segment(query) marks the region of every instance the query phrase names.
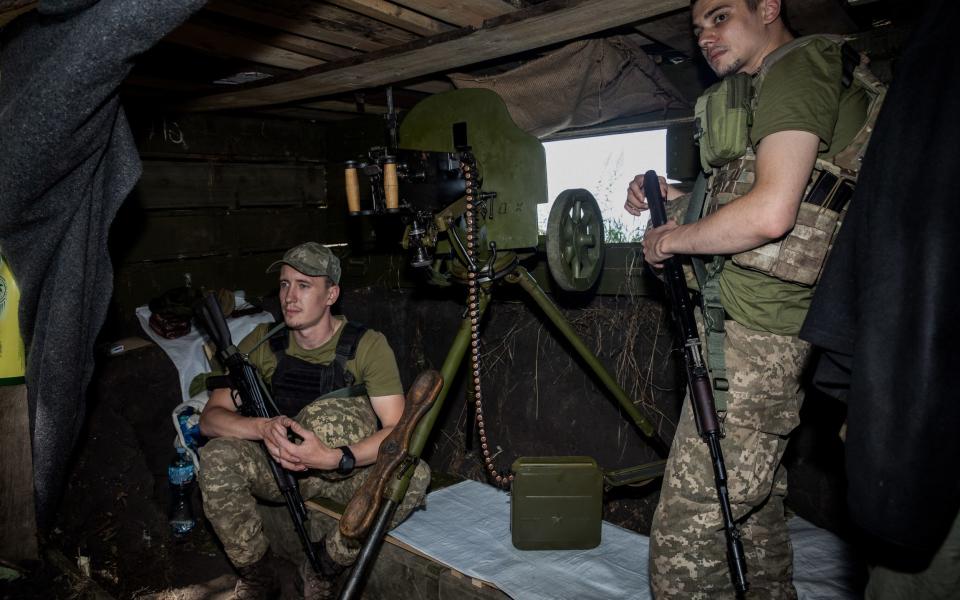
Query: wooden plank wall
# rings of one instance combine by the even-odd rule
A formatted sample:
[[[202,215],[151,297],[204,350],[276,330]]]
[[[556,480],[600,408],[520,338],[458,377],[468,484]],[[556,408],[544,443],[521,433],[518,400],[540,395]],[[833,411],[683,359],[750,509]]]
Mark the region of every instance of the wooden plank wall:
[[[341,163],[361,156],[372,146],[384,144],[383,118],[375,114],[345,122],[320,124],[306,121],[238,117],[219,114],[200,114],[174,117],[152,116],[132,118],[144,167],[142,178],[111,228],[111,248],[115,270],[114,296],[104,336],[108,338],[140,334],[134,310],[165,290],[184,285],[188,277],[194,287],[243,289],[257,297],[275,289],[276,278],[263,270],[289,247],[306,240],[350,244],[336,251],[343,257],[343,284],[348,287],[416,287],[419,277],[407,267],[407,257],[399,245],[404,225],[398,218],[352,217],[347,216]],[[608,246],[605,267],[595,293],[614,295],[646,292],[637,247],[630,245]],[[531,269],[545,290],[558,292],[543,259]]]
[[[264,274],[264,268],[290,246],[313,239],[335,244],[344,239],[342,210],[329,210],[327,188],[327,135],[323,125],[305,121],[274,120],[219,115],[135,116],[131,118],[143,163],[143,175],[111,228],[111,253],[114,261],[115,281],[110,327],[119,335],[138,333],[133,310],[166,290],[183,285],[188,279],[194,287],[244,289],[259,296],[275,286],[275,277]]]

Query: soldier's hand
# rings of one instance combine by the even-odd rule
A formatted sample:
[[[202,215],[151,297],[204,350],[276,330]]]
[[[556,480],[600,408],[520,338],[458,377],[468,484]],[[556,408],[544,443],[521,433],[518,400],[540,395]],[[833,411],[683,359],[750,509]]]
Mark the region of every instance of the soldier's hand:
[[[662,226],[650,229],[645,234],[643,240],[643,252],[645,261],[655,268],[661,268],[664,261],[673,256],[673,254],[666,251],[663,243],[666,237],[680,226],[675,220],[670,220]]]
[[[262,421],[260,428],[261,438],[272,458],[286,468],[291,468],[287,465],[291,463],[291,458],[286,450],[291,442],[288,437],[288,431],[286,423],[292,420],[284,416],[280,416]]]
[[[639,174],[628,184],[627,196],[625,204],[625,210],[632,215],[639,216],[648,209],[647,201],[644,190],[644,174]],[[662,196],[668,201],[673,201],[683,193],[667,183],[665,178],[661,176],[658,178],[660,185],[660,189]]]
[[[341,456],[341,452],[324,444],[311,430],[304,427],[299,423],[291,419],[286,418],[285,424],[295,435],[303,440],[298,443],[286,442],[282,447],[286,461],[294,467],[286,467],[296,471],[304,471],[308,469],[333,470],[338,467]]]

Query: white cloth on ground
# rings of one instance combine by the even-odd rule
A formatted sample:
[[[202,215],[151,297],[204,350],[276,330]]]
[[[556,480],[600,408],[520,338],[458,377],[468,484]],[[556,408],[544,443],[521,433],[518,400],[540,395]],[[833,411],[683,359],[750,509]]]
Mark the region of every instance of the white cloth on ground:
[[[510,495],[493,487],[474,481],[465,481],[428,494],[426,509],[416,511],[403,523],[391,532],[392,536],[434,559],[471,577],[492,583],[512,598],[519,600],[600,599],[606,600],[619,598],[650,599],[647,565],[649,549],[649,537],[603,522],[601,546],[588,550],[556,551],[521,551],[512,546],[510,531]],[[796,516],[788,522],[794,550],[795,585],[800,599],[829,598],[838,600],[859,598],[857,581],[858,565],[845,543],[834,535]]]

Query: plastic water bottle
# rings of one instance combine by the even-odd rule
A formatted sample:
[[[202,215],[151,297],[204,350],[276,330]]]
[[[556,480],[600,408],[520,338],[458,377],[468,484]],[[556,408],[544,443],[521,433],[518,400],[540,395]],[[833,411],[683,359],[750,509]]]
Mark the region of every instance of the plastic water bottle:
[[[200,442],[199,415],[193,408],[188,406],[181,411],[177,416],[179,425],[182,432],[184,441],[187,447],[193,452],[197,452]]]
[[[186,456],[183,448],[177,447],[177,453],[168,468],[168,475],[171,491],[171,506],[169,522],[174,537],[181,538],[186,536],[196,525],[196,520],[193,513],[191,498],[195,483],[194,468],[192,463]]]

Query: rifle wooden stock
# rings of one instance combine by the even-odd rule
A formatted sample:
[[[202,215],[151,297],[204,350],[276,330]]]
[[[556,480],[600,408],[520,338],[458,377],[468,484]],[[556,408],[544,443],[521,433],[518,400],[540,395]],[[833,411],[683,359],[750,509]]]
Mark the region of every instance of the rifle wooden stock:
[[[341,534],[352,539],[362,539],[370,529],[378,513],[388,484],[395,475],[400,476],[396,472],[407,458],[411,435],[422,416],[429,410],[442,388],[443,379],[440,373],[432,369],[420,373],[406,395],[404,409],[399,422],[380,445],[377,461],[366,479],[357,490],[344,510],[339,526]]]
[[[664,261],[664,278],[671,304],[673,318],[681,338],[691,402],[699,435],[708,446],[709,450],[726,541],[728,565],[733,585],[738,597],[742,597],[749,588],[745,556],[740,532],[734,520],[728,492],[727,475],[720,442],[722,435],[719,417],[716,411],[713,390],[704,360],[692,304],[679,258],[674,256]],[[666,210],[657,175],[654,171],[647,171],[644,176],[644,191],[650,211],[652,224],[656,227],[664,225],[667,219]]]

